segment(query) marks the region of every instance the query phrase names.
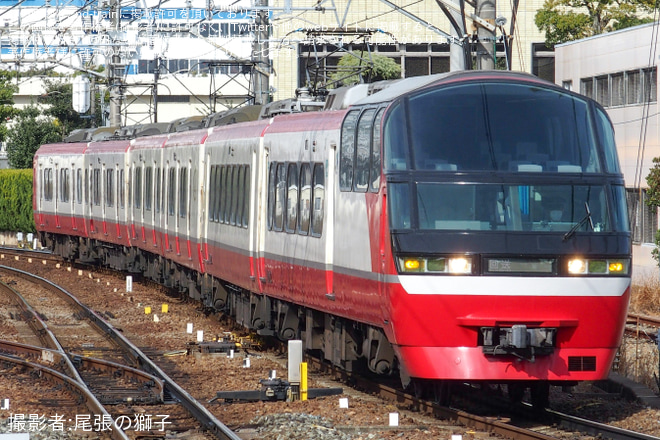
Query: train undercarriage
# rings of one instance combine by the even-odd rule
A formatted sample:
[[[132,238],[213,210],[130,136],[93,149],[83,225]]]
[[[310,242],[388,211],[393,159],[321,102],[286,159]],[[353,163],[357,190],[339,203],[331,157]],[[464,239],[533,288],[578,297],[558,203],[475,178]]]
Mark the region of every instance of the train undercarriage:
[[[41,233],[42,246],[63,257],[66,261],[96,264],[116,270],[141,276],[178,292],[181,296],[198,302],[210,312],[219,312],[231,317],[236,323],[264,337],[274,337],[281,341],[301,339],[306,350],[312,351],[333,365],[348,371],[365,372],[387,376],[400,375],[402,384],[421,398],[448,405],[458,382],[411,378],[400,368],[392,346],[381,329],[253,292],[216,278],[179,265],[159,255],[146,252],[136,248],[114,245],[92,239]],[[519,381],[506,384],[509,398],[514,404],[520,402],[528,389],[533,406],[540,408],[548,407],[549,381]]]

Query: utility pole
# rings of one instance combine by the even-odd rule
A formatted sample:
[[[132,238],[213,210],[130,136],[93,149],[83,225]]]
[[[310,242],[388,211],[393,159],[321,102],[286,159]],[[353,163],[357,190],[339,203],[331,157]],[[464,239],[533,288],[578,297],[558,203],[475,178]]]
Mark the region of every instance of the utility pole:
[[[493,70],[495,67],[495,50],[496,40],[495,31],[496,7],[495,0],[477,0],[476,5],[476,15],[493,26],[492,31],[483,26],[477,24],[477,34],[478,40],[476,57],[477,61],[477,70]]]
[[[117,127],[121,126],[121,110],[123,97],[122,84],[123,71],[121,63],[120,48],[117,42],[120,32],[121,0],[113,0],[110,9],[110,17],[112,26],[112,30],[111,34],[112,42],[111,48],[112,52],[108,72],[108,80],[110,99],[109,105],[110,107],[110,124]]]
[[[268,0],[255,0],[256,11],[256,17],[254,25],[254,38],[252,48],[253,52],[251,57],[254,64],[252,76],[254,96],[254,104],[261,105],[269,103],[270,97],[269,75],[271,71],[269,56],[269,47],[270,27],[268,5]]]

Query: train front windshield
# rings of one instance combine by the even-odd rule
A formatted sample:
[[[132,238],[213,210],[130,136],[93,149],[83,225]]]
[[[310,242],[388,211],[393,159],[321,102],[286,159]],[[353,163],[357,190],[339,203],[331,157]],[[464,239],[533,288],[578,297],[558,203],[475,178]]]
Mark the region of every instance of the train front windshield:
[[[411,96],[396,103],[385,118],[384,133],[384,166],[387,175],[392,229],[567,232],[571,230],[596,232],[628,231],[624,187],[607,176],[621,178],[611,124],[602,109],[575,95],[560,90],[529,84],[493,82],[463,84],[434,89]]]

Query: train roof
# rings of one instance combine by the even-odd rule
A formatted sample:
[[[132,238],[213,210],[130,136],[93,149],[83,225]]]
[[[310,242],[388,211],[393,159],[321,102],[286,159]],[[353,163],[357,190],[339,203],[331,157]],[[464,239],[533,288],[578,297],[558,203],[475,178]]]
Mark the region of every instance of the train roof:
[[[87,148],[87,143],[71,143],[61,142],[63,143],[45,144],[40,147],[35,155],[35,157],[51,155],[64,155],[69,154],[74,155],[83,154]]]
[[[90,142],[86,151],[86,153],[105,153],[126,152],[130,145],[130,140],[108,140],[106,141]]]
[[[455,81],[471,81],[489,79],[508,79],[518,81],[529,81],[549,86],[557,87],[555,84],[541,79],[533,75],[522,72],[518,72],[495,70],[483,70],[479,71],[460,71],[408,78],[392,82],[379,91],[356,102],[354,105],[362,105],[377,104],[392,101],[402,96],[407,95],[429,86],[446,82]]]

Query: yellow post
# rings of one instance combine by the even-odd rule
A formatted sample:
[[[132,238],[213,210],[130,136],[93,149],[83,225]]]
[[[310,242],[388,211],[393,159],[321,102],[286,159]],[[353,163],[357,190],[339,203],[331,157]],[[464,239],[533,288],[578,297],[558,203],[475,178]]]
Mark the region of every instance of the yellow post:
[[[145,314],[151,314],[151,307],[147,306],[143,309],[145,310]]]
[[[161,312],[164,313],[168,313],[169,309],[169,308],[168,304],[164,304],[166,303],[162,304],[161,308]]]
[[[306,401],[308,397],[308,384],[307,363],[303,361],[300,365],[300,381],[301,379],[300,388],[300,401]]]

